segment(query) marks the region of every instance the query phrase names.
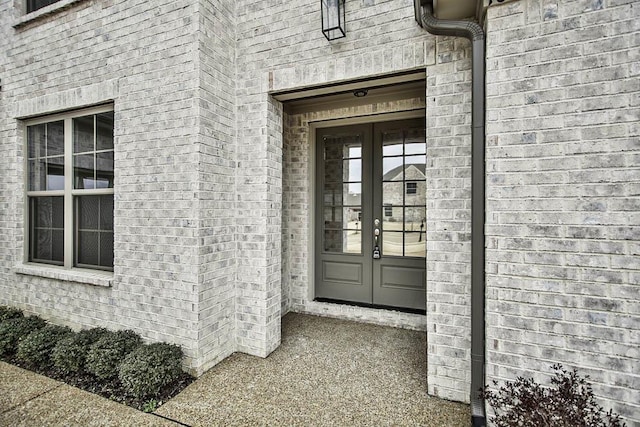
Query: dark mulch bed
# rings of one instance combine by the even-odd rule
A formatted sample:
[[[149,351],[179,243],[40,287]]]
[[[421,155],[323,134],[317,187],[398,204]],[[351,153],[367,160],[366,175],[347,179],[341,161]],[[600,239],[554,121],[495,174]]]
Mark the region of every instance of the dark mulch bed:
[[[185,372],[175,381],[166,387],[156,396],[151,399],[141,400],[127,395],[117,378],[105,383],[88,373],[74,374],[65,374],[53,368],[45,369],[28,365],[20,361],[14,356],[4,357],[0,359],[15,366],[35,372],[53,379],[58,380],[81,389],[146,412],[151,412],[156,410],[160,406],[179,393],[196,379]]]

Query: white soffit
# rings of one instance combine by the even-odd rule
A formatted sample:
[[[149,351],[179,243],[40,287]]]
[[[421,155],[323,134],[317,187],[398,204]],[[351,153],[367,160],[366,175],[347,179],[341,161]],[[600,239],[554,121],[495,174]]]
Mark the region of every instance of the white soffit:
[[[382,102],[390,102],[408,99],[422,99],[422,104],[426,103],[426,89],[425,80],[382,86],[372,86],[366,89],[366,95],[358,97],[354,95],[353,91],[343,92],[293,100],[288,101],[284,103],[284,109],[289,114],[296,114],[343,108],[354,107],[364,105],[369,105]]]
[[[426,80],[426,70],[415,70],[410,72],[365,79],[355,80],[340,83],[321,85],[286,91],[276,92],[270,94],[277,100],[283,102],[323,96],[332,95],[348,92],[352,92],[359,89],[370,89],[375,87],[379,87]]]

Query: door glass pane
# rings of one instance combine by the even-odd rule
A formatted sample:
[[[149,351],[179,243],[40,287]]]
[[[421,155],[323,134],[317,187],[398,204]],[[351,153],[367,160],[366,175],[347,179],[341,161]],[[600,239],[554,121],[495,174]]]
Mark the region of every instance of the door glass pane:
[[[403,132],[400,130],[397,131],[383,132],[382,136],[383,152],[383,156],[388,156],[403,155]]]
[[[383,256],[403,256],[403,232],[390,232],[388,231],[384,233],[382,253]]]
[[[362,235],[360,230],[326,230],[324,234],[324,251],[336,253],[361,253],[361,237]]]
[[[389,132],[382,135],[383,143],[382,224],[384,233],[383,244],[383,255],[396,256],[424,257],[425,251],[424,243],[426,214],[426,153],[425,130],[420,128],[414,128],[396,132]]]
[[[361,212],[360,206],[356,208],[352,207],[343,207],[344,217],[347,223],[347,228],[357,230],[360,228]]]
[[[426,211],[425,207],[419,206],[421,207],[405,207],[405,218],[404,231],[419,231],[424,229],[426,218]]]
[[[425,169],[421,166],[426,164],[426,156],[424,155],[413,155],[411,156],[406,156],[405,159],[405,163],[407,166],[411,165],[415,165],[419,169]]]
[[[408,129],[407,132],[405,142],[405,155],[418,154],[422,154],[426,153],[425,129]]]
[[[362,148],[360,143],[358,142],[359,143],[349,144],[345,144],[345,149],[344,158],[358,158],[362,157]]]
[[[382,226],[383,231],[403,231],[403,207],[399,206],[390,206],[384,208],[384,213],[383,217]]]
[[[383,205],[387,205],[402,206],[404,203],[404,186],[403,182],[385,182],[382,184],[383,188],[383,195],[382,197],[383,201]]]
[[[383,160],[383,181],[403,181],[403,157],[384,157]]]
[[[324,155],[323,167],[324,171],[323,196],[323,248],[325,252],[342,253],[362,253],[361,240],[362,226],[361,222],[362,208],[362,146],[360,134],[342,134],[344,135],[328,136],[323,138],[324,145],[323,149]]]
[[[425,237],[423,233],[417,232],[412,232],[410,233],[405,233],[404,238],[404,255],[414,257],[426,257],[426,246]]]
[[[361,206],[362,200],[362,187],[360,183],[350,183],[343,186],[343,204],[351,206]]]
[[[342,192],[338,189],[332,190],[331,189],[325,190],[323,200],[325,205],[336,205],[359,206],[362,204],[362,184],[357,183],[342,184]],[[327,186],[330,187],[338,187],[336,186]]]
[[[351,159],[349,160],[345,160],[343,166],[343,182],[360,182],[362,179],[362,163],[361,159]]]
[[[340,209],[335,207],[324,207],[324,229],[335,229],[342,228],[342,219],[340,213]]]

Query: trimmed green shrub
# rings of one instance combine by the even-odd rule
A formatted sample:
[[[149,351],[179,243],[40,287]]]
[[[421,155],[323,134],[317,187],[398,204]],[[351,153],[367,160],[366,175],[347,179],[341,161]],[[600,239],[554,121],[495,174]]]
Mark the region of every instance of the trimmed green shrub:
[[[109,331],[104,328],[93,328],[78,332],[62,339],[58,342],[51,353],[51,357],[54,367],[60,371],[67,374],[72,373],[78,373],[84,370],[85,361],[91,345],[96,342]]]
[[[165,343],[155,343],[148,345],[142,345],[130,353],[122,362],[119,369],[119,378],[125,390],[131,395],[137,398],[141,398],[157,396],[160,390],[180,377],[182,363],[183,353],[180,347]]]
[[[30,317],[20,317],[8,320],[0,323],[0,356],[8,356],[13,354],[17,351],[18,344],[32,332],[38,329],[45,327],[46,323],[44,320],[36,316]]]
[[[0,323],[10,319],[19,318],[23,317],[23,313],[19,309],[12,307],[4,306],[0,306]]]
[[[40,329],[35,330],[28,335],[18,344],[16,356],[20,360],[30,365],[43,368],[50,367],[52,363],[50,356],[53,349],[59,340],[73,333],[70,328],[56,325],[48,325]]]
[[[118,367],[126,355],[142,344],[142,339],[134,332],[130,330],[110,332],[105,334],[96,342],[91,346],[87,355],[85,366],[86,370],[102,380],[108,380],[118,376]]]

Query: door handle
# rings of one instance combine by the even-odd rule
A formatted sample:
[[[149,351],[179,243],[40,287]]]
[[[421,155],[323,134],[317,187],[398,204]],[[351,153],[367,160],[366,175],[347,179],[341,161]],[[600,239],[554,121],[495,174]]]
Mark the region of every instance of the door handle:
[[[374,229],[374,246],[372,255],[373,259],[380,259],[381,255],[380,249],[378,241],[379,239],[380,231],[379,227],[380,223],[379,219],[376,218],[374,221],[375,228]]]

